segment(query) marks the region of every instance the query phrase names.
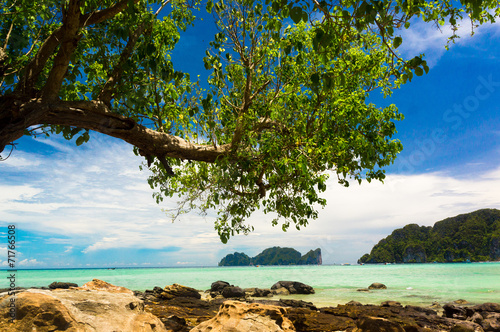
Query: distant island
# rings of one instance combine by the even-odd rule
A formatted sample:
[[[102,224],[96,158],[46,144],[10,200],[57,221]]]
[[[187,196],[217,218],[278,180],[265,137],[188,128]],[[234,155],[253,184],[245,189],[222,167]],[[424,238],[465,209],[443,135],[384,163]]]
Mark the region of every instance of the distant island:
[[[229,254],[220,261],[218,265],[221,266],[239,266],[262,265],[321,265],[322,263],[321,249],[311,250],[303,256],[297,250],[290,248],[273,247],[266,249],[256,256],[252,258],[245,254],[236,252],[233,254]]]
[[[438,262],[463,262],[496,261],[500,260],[500,210],[494,209],[483,209],[477,211],[445,219],[436,223],[432,226],[420,226],[416,224],[410,224],[394,231],[387,237],[381,240],[374,246],[369,254],[365,254],[358,260],[358,264],[371,263],[415,263]]]

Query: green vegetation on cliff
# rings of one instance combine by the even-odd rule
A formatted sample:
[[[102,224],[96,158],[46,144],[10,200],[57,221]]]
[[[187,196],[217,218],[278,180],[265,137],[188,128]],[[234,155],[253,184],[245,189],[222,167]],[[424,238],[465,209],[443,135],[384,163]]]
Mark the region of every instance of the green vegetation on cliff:
[[[483,209],[470,213],[460,215],[437,222],[432,226],[419,226],[415,224],[409,224],[400,229],[396,229],[392,234],[381,240],[372,249],[370,254],[364,254],[357,263],[414,263],[437,262],[493,261],[500,260],[500,210],[494,209]]]
[[[292,248],[271,247],[265,250],[256,256],[252,258],[243,253],[236,252],[233,254],[229,254],[220,261],[218,265],[221,266],[237,266],[260,265],[322,265],[321,249],[311,250],[305,255],[303,257],[300,252]]]

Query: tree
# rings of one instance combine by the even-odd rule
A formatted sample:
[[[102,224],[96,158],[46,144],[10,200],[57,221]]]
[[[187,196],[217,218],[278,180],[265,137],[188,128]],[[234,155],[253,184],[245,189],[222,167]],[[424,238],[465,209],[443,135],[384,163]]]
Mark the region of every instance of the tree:
[[[392,163],[402,146],[392,137],[396,131],[394,122],[403,119],[394,105],[381,109],[367,102],[368,93],[379,88],[387,95],[401,84],[429,69],[420,55],[405,62],[396,52],[403,39],[396,34],[399,29],[408,28],[413,17],[440,24],[447,22],[455,26],[465,14],[476,24],[493,21],[499,13],[497,1],[464,0],[459,3],[448,1],[331,1],[243,0],[207,2],[205,8],[212,13],[219,30],[204,61],[207,69],[212,71],[207,92],[187,75],[175,70],[169,56],[185,29],[192,24],[198,4],[177,0],[41,0],[36,7],[26,0],[1,0],[0,44],[0,153],[6,153],[23,134],[34,136],[60,134],[79,145],[87,141],[91,130],[121,139],[131,144],[155,173],[148,182],[159,191],[154,195],[158,201],[176,195],[181,197],[178,213],[192,209],[204,212],[214,207],[220,214],[215,226],[223,242],[236,233],[253,230],[244,221],[253,211],[276,212],[275,225],[282,219],[283,231],[292,223],[299,228],[318,215],[314,206],[327,204],[318,194],[325,190],[328,171],[336,173],[340,183],[347,186],[350,180],[384,180],[383,168]]]

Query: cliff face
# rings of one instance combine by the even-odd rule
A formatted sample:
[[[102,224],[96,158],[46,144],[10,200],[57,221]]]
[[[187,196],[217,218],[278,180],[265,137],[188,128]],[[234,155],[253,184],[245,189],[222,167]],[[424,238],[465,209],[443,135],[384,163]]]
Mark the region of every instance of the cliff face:
[[[311,250],[303,256],[296,250],[292,248],[271,247],[265,250],[256,256],[252,258],[243,253],[239,253],[229,254],[220,261],[218,265],[221,266],[237,266],[260,265],[322,265],[321,249]]]
[[[370,254],[364,254],[357,263],[410,263],[443,262],[488,261],[500,260],[500,210],[494,209],[484,209],[470,213],[460,215],[437,222],[433,227],[419,226],[415,224],[410,224],[400,229],[396,229],[393,233],[373,247]]]

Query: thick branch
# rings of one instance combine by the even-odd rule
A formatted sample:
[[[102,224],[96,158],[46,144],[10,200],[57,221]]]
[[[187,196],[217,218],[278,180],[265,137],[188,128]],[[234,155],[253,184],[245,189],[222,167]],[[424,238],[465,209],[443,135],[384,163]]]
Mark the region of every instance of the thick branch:
[[[218,158],[227,154],[229,150],[229,145],[218,146],[194,144],[180,137],[161,132],[158,132],[138,124],[133,120],[121,115],[111,112],[104,103],[95,101],[78,101],[74,102],[58,101],[50,104],[42,104],[38,107],[44,107],[46,111],[41,123],[53,125],[58,125],[73,126],[92,130],[121,139],[141,149],[144,154],[153,156],[209,162],[215,162]]]
[[[54,63],[42,92],[42,98],[47,99],[52,99],[57,97],[63,81],[66,75],[71,56],[76,48],[80,37],[78,36],[79,28],[79,20],[81,15],[80,10],[80,0],[72,0],[69,4],[66,10],[63,10],[63,26],[62,24],[63,36],[61,41],[61,46],[54,60]]]

